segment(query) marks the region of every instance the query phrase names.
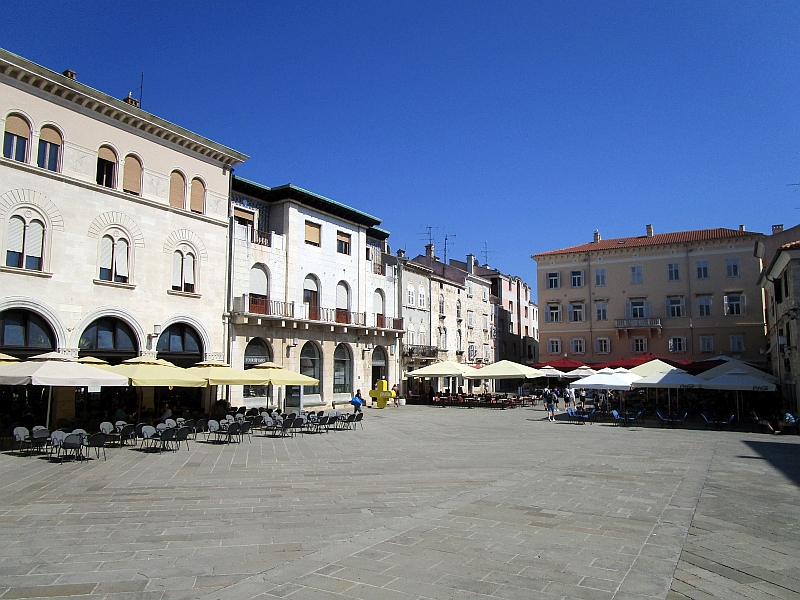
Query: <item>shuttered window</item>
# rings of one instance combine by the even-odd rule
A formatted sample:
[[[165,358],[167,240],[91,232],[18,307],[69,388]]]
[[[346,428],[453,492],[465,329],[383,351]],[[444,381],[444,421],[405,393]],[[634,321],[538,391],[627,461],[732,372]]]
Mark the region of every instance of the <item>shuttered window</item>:
[[[25,225],[24,220],[20,217],[15,216],[10,218],[9,225],[7,247],[6,266],[17,267],[22,267],[22,258],[24,234]]]
[[[383,296],[379,290],[375,290],[373,297],[373,310],[376,315],[384,315],[384,300]]]
[[[141,195],[141,186],[142,166],[138,159],[131,155],[125,157],[123,176],[123,190],[128,193],[136,195]]]
[[[184,282],[184,291],[194,291],[195,275],[195,261],[194,257],[191,253],[187,253],[184,258],[183,272]]]
[[[206,193],[205,187],[202,181],[196,178],[191,181],[190,210],[195,213],[204,214],[205,191]]]
[[[6,120],[3,147],[3,153],[4,157],[21,162],[26,162],[27,154],[27,148],[30,136],[30,129],[26,121],[21,117],[17,115],[9,115]]]
[[[40,168],[45,168],[54,172],[59,170],[59,158],[62,141],[60,133],[51,127],[43,127],[40,131],[37,163]]]
[[[21,117],[17,115],[9,115],[5,124],[5,132],[9,133],[28,139],[30,138],[30,129],[26,121]]]
[[[110,148],[103,146],[98,151],[96,182],[99,185],[106,187],[113,188],[115,184],[114,180],[117,160],[116,154]]]
[[[349,290],[347,286],[342,281],[337,285],[336,296],[336,308],[338,309],[349,310]]]
[[[177,171],[173,171],[170,176],[169,202],[171,206],[178,208],[185,208],[185,199],[186,183],[185,179],[181,173]]]
[[[305,221],[305,243],[316,246],[321,246],[321,225],[310,221]]]
[[[43,238],[44,240],[44,225],[38,221],[33,221],[29,224],[25,242],[25,268],[33,270],[42,270]]]
[[[115,243],[114,261],[115,281],[123,283],[127,283],[129,274],[128,270],[129,246],[126,240],[120,239]]]
[[[337,252],[340,253],[349,255],[351,252],[350,248],[351,236],[348,234],[341,232],[337,232]]]
[[[250,276],[250,293],[268,297],[268,280],[266,271],[262,268],[258,266],[251,267]]]
[[[99,274],[99,279],[107,281],[112,281],[112,266],[113,244],[113,239],[109,236],[105,236],[101,238],[100,247]]]
[[[183,263],[183,255],[177,250],[173,255],[173,265],[172,290],[181,291],[183,279],[182,273]]]

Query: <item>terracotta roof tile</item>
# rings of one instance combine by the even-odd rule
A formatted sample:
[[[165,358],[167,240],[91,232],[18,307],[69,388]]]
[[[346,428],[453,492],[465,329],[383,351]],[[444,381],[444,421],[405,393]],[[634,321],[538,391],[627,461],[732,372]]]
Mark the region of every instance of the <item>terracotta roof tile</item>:
[[[566,248],[544,252],[533,255],[535,257],[554,255],[635,247],[655,246],[679,243],[697,242],[731,238],[738,238],[763,235],[755,232],[742,231],[737,229],[717,228],[715,229],[694,230],[677,232],[621,238],[608,239]]]
[[[781,249],[786,250],[798,248],[800,248],[800,240],[795,241],[791,242],[785,244],[781,246]]]

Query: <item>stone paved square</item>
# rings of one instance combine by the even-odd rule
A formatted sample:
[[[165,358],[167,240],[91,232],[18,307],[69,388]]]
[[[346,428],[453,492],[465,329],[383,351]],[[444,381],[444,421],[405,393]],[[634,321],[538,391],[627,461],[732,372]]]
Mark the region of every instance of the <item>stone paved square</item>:
[[[150,455],[128,448],[108,450],[108,460],[61,464],[5,453],[0,456],[0,595],[2,599],[46,597],[144,599],[348,598],[353,599],[504,599],[800,598],[800,481],[799,438],[735,432],[549,423],[540,407],[503,411],[410,407],[366,411],[363,429],[283,438],[261,437],[228,446],[191,441],[189,450]]]

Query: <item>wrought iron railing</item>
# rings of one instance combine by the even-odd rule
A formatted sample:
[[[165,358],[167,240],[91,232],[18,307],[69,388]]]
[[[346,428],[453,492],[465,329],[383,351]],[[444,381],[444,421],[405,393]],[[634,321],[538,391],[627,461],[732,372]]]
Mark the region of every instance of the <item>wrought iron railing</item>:
[[[294,303],[289,303],[281,301],[270,300],[268,297],[256,294],[250,294],[248,304],[248,312],[255,314],[286,317],[290,318],[294,317]]]
[[[386,273],[385,269],[385,265],[381,263],[373,263],[373,273],[379,275],[385,275]]]
[[[403,354],[408,357],[425,358],[436,358],[438,354],[438,349],[436,346],[414,345],[406,345],[403,350]]]

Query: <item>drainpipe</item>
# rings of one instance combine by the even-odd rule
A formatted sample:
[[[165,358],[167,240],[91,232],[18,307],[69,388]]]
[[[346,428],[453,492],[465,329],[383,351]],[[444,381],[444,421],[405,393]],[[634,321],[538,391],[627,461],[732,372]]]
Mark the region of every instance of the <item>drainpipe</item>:
[[[690,352],[693,360],[694,358],[694,343],[693,320],[693,305],[691,287],[690,249],[687,245],[686,252],[687,287],[687,314],[689,321]]]
[[[226,284],[226,312],[223,325],[225,337],[225,350],[224,361],[231,365],[231,325],[233,304],[232,299],[233,292],[232,287],[234,235],[234,221],[232,205],[232,193],[233,169],[231,166],[229,175],[228,214],[228,236],[227,261]],[[228,401],[230,397],[230,387],[228,384],[225,388],[225,397]]]

